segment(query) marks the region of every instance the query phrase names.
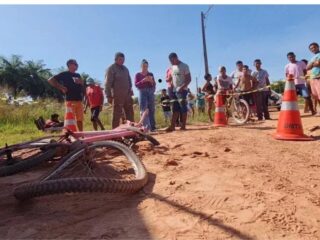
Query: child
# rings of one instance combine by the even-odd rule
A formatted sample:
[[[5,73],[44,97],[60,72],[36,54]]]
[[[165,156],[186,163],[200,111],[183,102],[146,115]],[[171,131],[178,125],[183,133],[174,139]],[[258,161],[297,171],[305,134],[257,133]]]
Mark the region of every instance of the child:
[[[201,88],[198,88],[197,98],[196,100],[197,104],[198,112],[200,112],[204,113],[205,111],[205,95],[201,90]]]
[[[206,81],[206,84],[203,86],[202,91],[205,92],[206,96],[206,99],[208,107],[208,111],[207,111],[210,121],[213,122],[212,114],[211,113],[213,109],[214,97],[215,92],[216,94],[216,88],[218,87],[211,83],[212,79],[212,78],[211,74],[206,74],[204,77]]]
[[[46,121],[45,124],[44,128],[59,127],[63,127],[63,125],[64,123],[59,121],[59,115],[55,113],[51,115],[51,118]]]
[[[172,114],[170,104],[170,98],[167,94],[167,93],[166,89],[162,89],[161,94],[162,94],[161,97],[160,101],[161,103],[162,109],[163,111],[166,124],[169,122],[170,122],[170,120],[172,116]]]
[[[91,111],[91,122],[92,120],[94,130],[97,131],[98,127],[98,124],[102,131],[103,129],[104,131],[104,127],[102,123],[99,118],[99,115],[102,110],[104,99],[103,93],[101,88],[97,85],[95,83],[93,79],[89,78],[87,81],[88,85],[86,89],[86,101],[84,113],[86,113],[86,110],[88,106],[90,107]]]
[[[188,107],[190,111],[191,109],[192,115],[193,118],[194,116],[194,112],[195,114],[194,107],[195,101],[195,97],[190,91],[190,89],[187,97],[188,103]]]

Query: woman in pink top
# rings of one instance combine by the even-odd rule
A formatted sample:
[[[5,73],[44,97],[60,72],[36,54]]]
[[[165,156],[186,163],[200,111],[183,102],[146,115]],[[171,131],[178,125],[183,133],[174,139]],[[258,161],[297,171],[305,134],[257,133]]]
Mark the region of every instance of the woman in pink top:
[[[140,109],[141,121],[140,122],[148,129],[152,131],[156,130],[155,121],[155,102],[154,95],[156,83],[155,82],[154,77],[152,73],[148,71],[148,62],[144,59],[143,58],[141,65],[142,71],[136,74],[135,79],[135,86],[138,88],[139,92],[139,105]]]

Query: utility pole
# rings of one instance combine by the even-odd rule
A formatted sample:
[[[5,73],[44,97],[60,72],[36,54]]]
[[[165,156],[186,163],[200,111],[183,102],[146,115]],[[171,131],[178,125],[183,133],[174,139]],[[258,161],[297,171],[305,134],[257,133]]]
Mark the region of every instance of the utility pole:
[[[208,61],[207,52],[206,43],[205,32],[205,28],[204,23],[205,15],[202,11],[201,13],[201,17],[202,31],[203,46],[204,58],[205,70],[205,74],[208,74],[209,72]]]
[[[196,76],[196,93],[198,90],[198,78]]]

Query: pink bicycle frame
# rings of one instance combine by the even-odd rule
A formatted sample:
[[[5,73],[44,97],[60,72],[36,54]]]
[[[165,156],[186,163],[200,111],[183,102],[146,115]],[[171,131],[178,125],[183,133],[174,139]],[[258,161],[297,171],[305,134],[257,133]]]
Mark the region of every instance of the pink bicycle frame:
[[[112,130],[94,131],[75,132],[71,132],[70,135],[76,139],[79,140],[90,143],[97,141],[110,140],[119,139],[117,138],[135,137],[139,136],[139,134],[131,130],[126,129],[126,127],[132,126],[128,124],[127,125],[121,126],[117,128]],[[139,130],[144,131],[144,128]]]

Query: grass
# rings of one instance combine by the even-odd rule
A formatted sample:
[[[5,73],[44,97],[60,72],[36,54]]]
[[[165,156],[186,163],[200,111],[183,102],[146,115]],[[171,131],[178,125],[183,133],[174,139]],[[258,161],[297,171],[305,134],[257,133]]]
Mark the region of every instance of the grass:
[[[60,120],[63,119],[65,109],[63,103],[59,103],[54,101],[46,100],[47,101],[42,101],[35,104],[18,106],[6,104],[4,101],[0,101],[0,148],[6,144],[13,144],[38,138],[47,134],[37,129],[33,120],[41,116],[45,119],[49,119],[51,114],[56,113],[60,114]],[[101,119],[106,129],[111,129],[112,112],[110,108],[104,108],[100,116]],[[161,128],[166,126],[161,107],[157,106],[155,115],[157,127]],[[189,118],[187,123],[204,122],[208,122],[208,117],[203,114],[197,114],[197,111],[194,118]],[[87,111],[84,122],[84,130],[93,130],[93,128],[90,119],[90,111]],[[139,109],[137,105],[134,106],[136,122],[139,118]]]

